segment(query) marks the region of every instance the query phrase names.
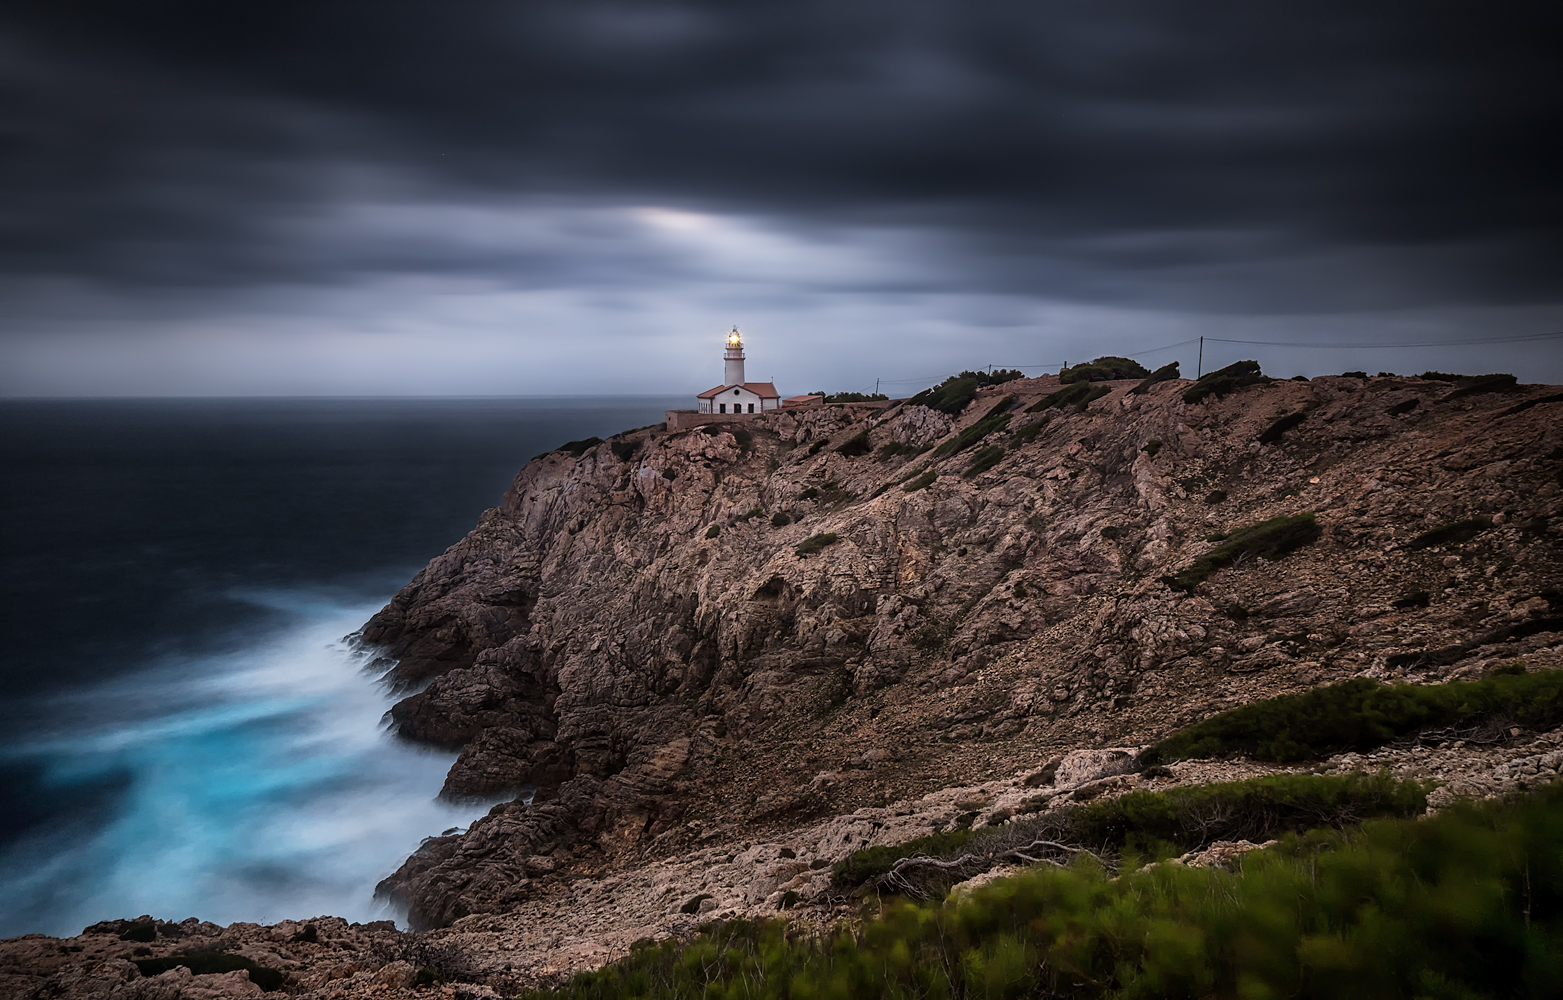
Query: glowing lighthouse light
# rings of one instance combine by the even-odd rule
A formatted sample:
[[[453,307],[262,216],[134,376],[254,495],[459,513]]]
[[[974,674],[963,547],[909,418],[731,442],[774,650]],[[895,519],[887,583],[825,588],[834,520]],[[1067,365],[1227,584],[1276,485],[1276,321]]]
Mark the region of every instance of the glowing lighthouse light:
[[[780,408],[780,397],[771,383],[751,383],[746,380],[742,335],[735,325],[726,338],[724,357],[724,383],[697,396],[699,414],[740,415],[746,416]]]

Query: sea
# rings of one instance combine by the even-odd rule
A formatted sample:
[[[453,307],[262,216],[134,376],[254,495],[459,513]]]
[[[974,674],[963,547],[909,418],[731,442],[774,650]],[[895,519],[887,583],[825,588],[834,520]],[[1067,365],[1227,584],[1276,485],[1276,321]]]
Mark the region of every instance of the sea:
[[[0,400],[0,926],[0,938],[34,932],[70,936],[96,921],[139,916],[267,923],[330,914],[358,921],[400,918],[373,897],[374,886],[429,837],[463,828],[488,807],[444,803],[436,797],[454,755],[402,742],[387,732],[383,718],[393,700],[348,638],[427,562],[465,535],[529,459],[567,442],[652,424],[687,398],[597,398]]]

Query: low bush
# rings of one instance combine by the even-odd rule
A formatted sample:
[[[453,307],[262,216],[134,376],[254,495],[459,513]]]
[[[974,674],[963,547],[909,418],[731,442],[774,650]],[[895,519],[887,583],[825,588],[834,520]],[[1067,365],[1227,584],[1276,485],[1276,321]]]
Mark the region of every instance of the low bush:
[[[908,401],[909,405],[922,405],[952,415],[960,413],[975,397],[979,384],[978,377],[951,376],[937,386],[926,389],[916,394]]]
[[[1408,594],[1391,602],[1392,607],[1399,609],[1405,609],[1413,607],[1426,608],[1430,606],[1431,596],[1427,590],[1419,590]]]
[[[1263,375],[1259,364],[1251,360],[1238,362],[1202,376],[1182,396],[1185,403],[1195,404],[1213,396],[1218,397],[1241,387],[1271,381]]]
[[[1341,377],[1347,377],[1365,380],[1369,378],[1368,374],[1364,371],[1348,371],[1342,373]]]
[[[721,532],[721,525],[713,524],[708,527],[704,537],[707,539],[713,539],[718,537]]]
[[[1448,523],[1419,534],[1404,546],[1407,550],[1417,550],[1437,546],[1458,544],[1469,540],[1482,532],[1493,528],[1493,523],[1490,518],[1483,516],[1477,516]]]
[[[1388,408],[1386,412],[1390,415],[1399,415],[1409,412],[1419,406],[1420,402],[1420,398],[1412,397],[1394,405]]]
[[[186,967],[196,976],[226,973],[241,970],[248,971],[251,982],[266,992],[273,992],[281,989],[286,982],[286,972],[263,966],[244,956],[216,951],[205,951],[168,957],[133,960],[143,976],[152,977],[177,967]]]
[[[989,445],[981,448],[974,454],[971,464],[962,474],[964,479],[972,479],[994,467],[1002,460],[1006,453],[1005,447],[998,445]]]
[[[835,449],[836,452],[848,457],[856,457],[868,454],[873,449],[869,443],[867,430],[863,430],[850,438]]]
[[[554,451],[567,452],[573,457],[579,457],[589,450],[602,442],[601,438],[593,436],[586,439],[568,442],[556,449]]]
[[[892,441],[880,447],[875,454],[876,460],[886,462],[898,456],[919,454],[927,450],[929,446],[918,446]]]
[[[772,526],[777,528],[784,527],[792,523],[792,519],[786,512],[778,511],[773,514],[770,522]]]
[[[1005,428],[1012,418],[1011,414],[1005,412],[1014,400],[1014,396],[1006,396],[997,403],[980,419],[934,449],[933,456],[934,460],[958,453],[975,444],[989,435]]]
[[[1210,492],[1205,498],[1205,502],[1210,505],[1218,504],[1225,501],[1229,495],[1227,491],[1223,489],[1217,489]]]
[[[1155,456],[1163,446],[1163,442],[1159,439],[1153,439],[1143,445],[1141,450],[1150,457],[1154,458]]]
[[[1157,369],[1149,374],[1143,381],[1129,390],[1129,394],[1134,395],[1145,394],[1153,386],[1162,382],[1173,380],[1181,377],[1179,373],[1179,362],[1174,361]]]
[[[1074,406],[1077,412],[1084,412],[1089,403],[1110,393],[1111,389],[1104,385],[1093,385],[1088,382],[1077,382],[1040,399],[1026,410],[1027,413],[1040,413],[1051,409]]]
[[[807,453],[810,456],[814,456],[825,447],[829,444],[828,438],[820,438],[811,443]]]
[[[952,832],[941,832],[893,846],[876,846],[858,850],[833,866],[831,880],[837,888],[854,888],[888,872],[900,859],[922,855],[938,857],[949,856],[967,844],[975,836],[972,830],[956,830]]]
[[[1445,373],[1434,371],[1425,371],[1416,377],[1425,380],[1433,380],[1447,382],[1458,382],[1468,377],[1460,374]]]
[[[815,500],[820,494],[819,489],[811,486],[800,492],[799,497],[800,500]]]
[[[1237,872],[1163,864],[1114,877],[1087,859],[1065,868],[1039,867],[936,905],[891,900],[877,917],[818,936],[803,934],[783,920],[711,924],[692,940],[637,944],[628,958],[528,996],[529,1000],[704,997],[756,1000],[817,998],[1115,998],[1121,1000],[1269,997],[1321,1000],[1394,997],[1457,998],[1550,996],[1563,974],[1563,790],[1550,789],[1520,800],[1450,807],[1429,820],[1382,819],[1345,831],[1289,836],[1277,848],[1245,854]]]
[[[1511,391],[1517,387],[1517,377],[1511,374],[1501,373],[1493,373],[1462,380],[1456,384],[1455,389],[1443,398],[1451,400],[1475,394]]]
[[[1295,515],[1281,516],[1231,532],[1221,544],[1200,557],[1189,567],[1175,575],[1162,577],[1160,581],[1175,589],[1188,592],[1218,569],[1236,564],[1251,557],[1277,558],[1316,541],[1322,534],[1312,511]]]
[[[1460,643],[1435,649],[1395,654],[1388,657],[1387,664],[1391,669],[1408,668],[1414,669],[1455,664],[1464,659],[1481,646],[1492,645],[1549,631],[1563,631],[1563,618],[1536,618],[1511,624],[1492,631],[1472,637]]]
[[[1559,393],[1524,401],[1503,411],[1501,416],[1507,416],[1522,412],[1537,405],[1563,402],[1563,393]]]
[[[1307,416],[1305,412],[1300,411],[1284,415],[1272,423],[1258,438],[1260,444],[1269,444],[1280,440],[1285,433],[1306,420]]]
[[[1049,422],[1048,418],[1044,418],[1028,423],[1013,432],[1010,447],[1016,449],[1031,443],[1046,426]]]
[[[844,392],[826,395],[824,401],[828,404],[862,402],[886,401],[889,397],[882,393]],[[820,392],[815,395],[825,395]]]
[[[619,439],[610,442],[610,451],[622,462],[629,462],[639,450],[640,442],[636,441]]]
[[[1190,758],[1242,756],[1283,763],[1318,758],[1345,751],[1362,752],[1405,737],[1472,732],[1491,720],[1533,728],[1550,728],[1563,721],[1563,672],[1544,672],[1438,685],[1381,684],[1366,677],[1252,703],[1219,714],[1178,731],[1148,748],[1137,758],[1142,767]]]
[[[1064,369],[1059,375],[1061,384],[1069,384],[1082,381],[1096,382],[1129,379],[1144,379],[1151,375],[1150,371],[1132,359],[1112,356],[1104,356],[1089,362]]]
[[[934,470],[928,470],[917,476],[903,487],[903,491],[907,493],[917,492],[931,485],[938,477],[938,472]]]
[[[821,533],[811,536],[795,547],[795,554],[801,557],[816,553],[828,546],[834,544],[838,541],[838,537],[834,532],[829,533]]]

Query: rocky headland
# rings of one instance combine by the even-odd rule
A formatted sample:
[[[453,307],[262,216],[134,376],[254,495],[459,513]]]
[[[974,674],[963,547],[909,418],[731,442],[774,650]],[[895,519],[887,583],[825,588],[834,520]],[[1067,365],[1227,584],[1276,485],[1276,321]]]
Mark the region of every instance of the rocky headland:
[[[0,986],[12,996],[186,997],[259,994],[248,972],[143,971],[132,961],[187,952],[195,935],[285,974],[287,991],[322,996],[507,993],[624,955],[635,940],[686,934],[712,917],[790,914],[823,925],[853,913],[853,903],[831,885],[830,866],[864,846],[899,843],[937,830],[989,827],[1066,802],[1279,771],[1380,770],[1439,783],[1432,805],[1461,796],[1491,796],[1551,779],[1563,762],[1563,732],[1514,730],[1501,740],[1394,747],[1287,767],[1239,759],[1195,761],[1135,772],[1132,754],[1175,729],[1237,705],[1361,676],[1433,684],[1483,677],[1494,667],[1563,668],[1563,396],[1556,387],[1488,385],[1396,376],[1261,380],[1188,402],[1189,380],[1098,382],[1087,399],[1050,376],[987,387],[954,414],[912,404],[823,406],[668,433],[659,424],[538,456],[471,533],[421,571],[361,632],[404,697],[390,715],[401,737],[461,751],[441,794],[500,803],[463,833],[431,839],[381,886],[418,933],[323,919],[272,928],[122,921],[65,941],[34,936],[0,944]],[[1295,531],[1272,555],[1221,543],[1267,522]],[[1254,846],[1221,844],[1183,860],[1202,864]],[[432,967],[457,986],[417,978]]]

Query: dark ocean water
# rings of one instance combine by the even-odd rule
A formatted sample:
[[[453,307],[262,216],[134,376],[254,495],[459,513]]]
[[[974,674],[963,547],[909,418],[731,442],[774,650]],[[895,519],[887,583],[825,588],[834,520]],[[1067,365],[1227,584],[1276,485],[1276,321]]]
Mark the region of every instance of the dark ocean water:
[[[481,815],[482,807],[455,808],[433,800],[452,757],[399,744],[380,729],[389,700],[342,641],[432,557],[466,533],[529,458],[567,441],[650,424],[684,398],[643,397],[604,403],[587,399],[0,401],[0,649],[0,937],[29,932],[72,934],[91,921],[139,915],[267,922],[330,913],[359,920],[387,917],[372,899],[373,885],[427,837]]]

